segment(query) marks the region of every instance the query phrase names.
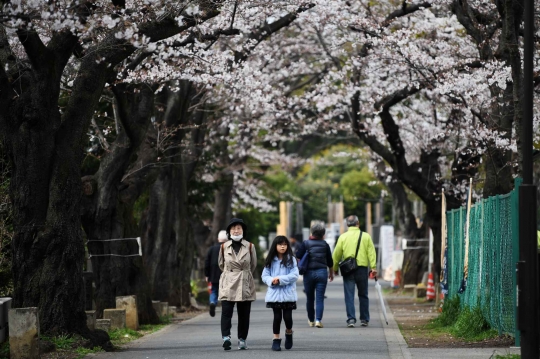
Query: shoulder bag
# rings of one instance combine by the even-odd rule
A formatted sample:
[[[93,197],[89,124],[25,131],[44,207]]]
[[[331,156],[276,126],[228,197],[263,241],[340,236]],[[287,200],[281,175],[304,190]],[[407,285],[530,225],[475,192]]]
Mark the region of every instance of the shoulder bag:
[[[342,276],[344,276],[350,273],[351,273],[358,268],[356,257],[357,257],[360,245],[363,232],[361,231],[360,230],[360,235],[358,241],[356,249],[356,253],[354,257],[349,257],[340,262],[339,263],[339,268]]]

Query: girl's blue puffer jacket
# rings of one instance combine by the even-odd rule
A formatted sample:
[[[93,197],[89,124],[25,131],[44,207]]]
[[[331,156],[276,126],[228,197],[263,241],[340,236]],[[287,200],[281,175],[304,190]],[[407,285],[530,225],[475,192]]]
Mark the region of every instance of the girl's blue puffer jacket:
[[[296,282],[299,276],[299,273],[296,260],[293,256],[293,267],[284,267],[281,263],[277,256],[272,260],[271,268],[265,267],[262,274],[262,281],[267,284],[268,288],[265,299],[265,302],[296,302],[298,298],[296,288]],[[279,277],[279,285],[272,285],[272,278]]]

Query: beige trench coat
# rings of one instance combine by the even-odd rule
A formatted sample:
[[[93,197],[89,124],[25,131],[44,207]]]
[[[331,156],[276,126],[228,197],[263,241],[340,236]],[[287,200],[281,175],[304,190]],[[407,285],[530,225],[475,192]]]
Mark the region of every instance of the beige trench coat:
[[[244,239],[237,255],[232,248],[232,240],[227,241],[221,246],[218,259],[219,266],[222,271],[219,283],[219,300],[234,301],[254,301],[256,298],[255,285],[253,275],[256,268],[257,260],[255,246],[251,244],[251,257],[249,252],[250,248],[250,243]]]

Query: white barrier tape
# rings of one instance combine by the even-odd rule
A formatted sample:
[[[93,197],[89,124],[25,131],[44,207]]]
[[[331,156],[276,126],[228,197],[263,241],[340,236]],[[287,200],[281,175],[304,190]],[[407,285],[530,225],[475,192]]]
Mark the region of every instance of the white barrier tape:
[[[118,257],[129,257],[140,256],[139,254],[127,255],[108,254],[93,255],[90,254],[88,258],[97,257],[111,256]]]
[[[122,238],[116,239],[98,240],[88,240],[87,243],[92,242],[102,242],[115,241],[132,240],[137,240],[140,245],[140,237],[133,237],[131,238]]]
[[[117,257],[128,257],[141,256],[142,258],[142,253],[141,238],[139,237],[134,237],[132,238],[113,239],[103,240],[93,240],[87,241],[87,243],[92,242],[100,242],[113,241],[132,240],[136,240],[139,248],[138,253],[138,254],[127,255],[109,254],[101,254],[93,255],[89,253],[89,258],[94,257],[114,256]]]

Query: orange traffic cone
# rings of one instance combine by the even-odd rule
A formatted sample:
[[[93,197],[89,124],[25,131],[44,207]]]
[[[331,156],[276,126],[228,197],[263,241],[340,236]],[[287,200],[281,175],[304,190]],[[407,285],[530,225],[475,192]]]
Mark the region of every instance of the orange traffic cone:
[[[428,283],[426,293],[426,299],[429,300],[434,300],[435,298],[435,290],[434,285],[433,274],[431,271],[428,276]]]

